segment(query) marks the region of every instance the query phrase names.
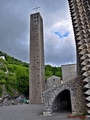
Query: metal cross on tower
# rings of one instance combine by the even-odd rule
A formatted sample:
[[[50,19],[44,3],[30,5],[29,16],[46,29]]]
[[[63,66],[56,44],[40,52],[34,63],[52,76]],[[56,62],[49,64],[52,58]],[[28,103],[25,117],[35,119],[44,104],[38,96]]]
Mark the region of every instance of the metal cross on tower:
[[[36,14],[37,13],[37,9],[41,8],[36,6],[37,7],[32,10],[36,10]]]

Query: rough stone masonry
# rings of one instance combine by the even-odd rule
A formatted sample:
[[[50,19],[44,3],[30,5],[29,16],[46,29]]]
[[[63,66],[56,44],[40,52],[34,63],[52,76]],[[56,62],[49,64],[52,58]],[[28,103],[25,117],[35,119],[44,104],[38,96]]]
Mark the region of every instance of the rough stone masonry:
[[[44,81],[45,83],[44,76],[44,51],[43,36],[43,20],[40,14],[41,13],[33,13],[35,14],[31,14],[30,17],[30,103],[36,104],[44,102],[43,101],[41,95],[41,94],[44,90]]]

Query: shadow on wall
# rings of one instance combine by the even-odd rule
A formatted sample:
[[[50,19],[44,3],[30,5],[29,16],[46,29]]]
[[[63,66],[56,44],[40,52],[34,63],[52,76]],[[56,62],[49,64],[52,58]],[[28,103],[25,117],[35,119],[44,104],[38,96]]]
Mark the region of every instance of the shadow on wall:
[[[53,103],[53,109],[52,107],[53,111],[54,112],[58,112],[65,111],[72,112],[71,106],[71,102],[70,91],[69,90],[65,90],[63,91],[57,95]]]

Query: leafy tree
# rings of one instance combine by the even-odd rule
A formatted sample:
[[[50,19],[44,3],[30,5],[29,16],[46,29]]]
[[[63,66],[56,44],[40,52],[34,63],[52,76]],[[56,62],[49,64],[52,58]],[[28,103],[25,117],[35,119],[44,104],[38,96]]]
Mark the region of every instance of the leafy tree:
[[[0,84],[0,97],[2,97],[2,86]]]
[[[15,95],[15,91],[17,91],[17,79],[15,74],[10,72],[7,74],[6,75],[5,82],[5,86],[6,90],[10,95],[14,96]]]
[[[10,72],[15,73],[17,81],[16,84],[17,82],[17,89],[19,92],[20,93],[28,92],[29,91],[28,87],[29,89],[29,68],[28,67],[24,67],[20,65],[17,65],[13,64],[15,65],[9,64],[8,67],[9,71],[12,71]]]
[[[48,78],[54,75],[60,77],[62,77],[61,68],[62,67],[54,67],[50,65],[46,65],[45,68],[45,78]]]
[[[2,71],[6,71],[7,69],[7,62],[1,58],[0,59],[0,68]]]
[[[21,66],[19,66],[16,72],[16,75],[19,83],[18,86],[18,90],[22,93],[28,91],[29,81],[29,69]]]

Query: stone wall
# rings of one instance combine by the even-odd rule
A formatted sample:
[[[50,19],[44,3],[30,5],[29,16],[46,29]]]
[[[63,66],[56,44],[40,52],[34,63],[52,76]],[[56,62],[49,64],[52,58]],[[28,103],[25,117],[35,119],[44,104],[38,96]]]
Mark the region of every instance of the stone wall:
[[[90,116],[90,94],[87,94],[87,93],[90,89],[90,0],[68,0],[71,16],[73,27],[75,39],[76,46],[77,60],[77,72],[78,76],[80,76],[82,80],[83,86],[84,84],[83,89],[83,94],[86,96],[84,96],[86,100],[86,104],[88,109],[87,110],[87,114],[89,114]]]
[[[44,85],[45,81],[44,66],[44,45],[43,40],[44,42],[43,37],[43,20],[39,12],[37,13],[31,14],[30,17],[30,91],[29,89],[30,93],[29,91],[30,95],[29,94],[30,98],[30,102],[33,104],[38,104],[43,102],[41,95],[41,94],[45,89]]]
[[[61,65],[62,71],[62,79],[64,84],[65,82],[69,81],[69,80],[74,78],[77,77],[76,70],[77,72],[76,67],[77,67],[76,64],[70,64],[66,65]]]
[[[55,76],[51,76],[53,77],[48,77],[50,78],[46,79],[45,84],[45,90],[51,89],[52,88],[61,84],[61,82],[60,77]]]
[[[43,113],[49,113],[47,112],[52,113],[53,113],[55,109],[56,110],[58,107],[58,101],[54,102],[59,94],[63,91],[65,90],[69,90],[70,92],[71,102],[71,106],[72,114],[81,114],[86,113],[86,108],[85,110],[86,106],[83,104],[85,103],[82,91],[81,81],[77,78],[75,79],[74,79],[66,83],[62,84],[59,86],[53,88],[44,92],[43,92],[42,96],[43,94],[44,106],[44,110],[45,112]],[[56,106],[55,104],[56,102]]]

